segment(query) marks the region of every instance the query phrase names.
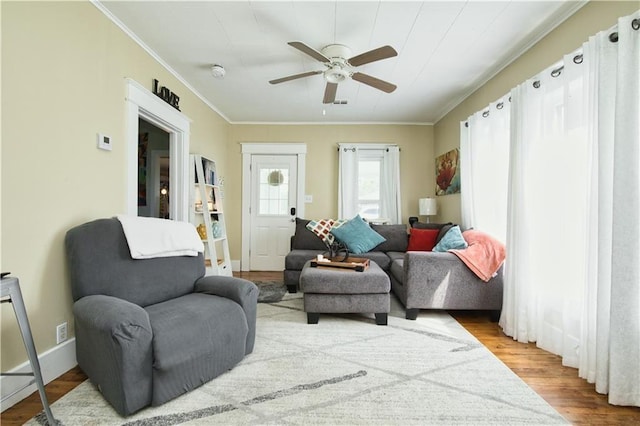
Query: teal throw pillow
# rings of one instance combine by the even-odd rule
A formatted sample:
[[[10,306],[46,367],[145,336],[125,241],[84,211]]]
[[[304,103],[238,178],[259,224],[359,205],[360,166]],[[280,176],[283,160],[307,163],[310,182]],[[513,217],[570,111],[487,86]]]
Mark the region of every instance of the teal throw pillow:
[[[464,239],[461,231],[459,226],[455,225],[449,229],[445,235],[440,240],[433,249],[433,251],[441,252],[445,252],[452,249],[464,249],[468,247],[467,243]]]
[[[341,242],[347,247],[350,253],[357,254],[366,253],[387,240],[374,230],[358,215],[357,216],[343,224],[340,227],[331,229],[331,233]]]

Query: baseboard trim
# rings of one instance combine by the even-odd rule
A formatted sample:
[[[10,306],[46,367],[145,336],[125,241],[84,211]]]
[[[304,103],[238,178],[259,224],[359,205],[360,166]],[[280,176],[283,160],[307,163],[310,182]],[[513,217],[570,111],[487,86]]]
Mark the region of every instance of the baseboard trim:
[[[236,272],[241,270],[241,264],[240,260],[234,260],[232,259],[231,261],[232,271],[234,271]]]
[[[41,371],[45,385],[71,369],[77,365],[75,345],[75,338],[73,338],[48,350],[38,356]],[[11,394],[22,387],[32,379],[32,377],[24,376],[20,377],[10,376],[2,376],[0,379],[0,392],[3,398],[7,395]],[[0,403],[0,411],[4,411],[38,390],[34,383],[13,395]],[[31,364],[27,361],[8,372],[13,373],[18,373],[31,372]]]

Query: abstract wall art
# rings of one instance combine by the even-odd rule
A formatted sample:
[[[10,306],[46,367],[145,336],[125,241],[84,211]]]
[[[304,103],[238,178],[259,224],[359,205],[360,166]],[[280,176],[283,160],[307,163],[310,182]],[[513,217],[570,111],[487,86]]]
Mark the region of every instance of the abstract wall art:
[[[436,188],[435,195],[444,195],[460,193],[459,149],[457,148],[435,158]]]

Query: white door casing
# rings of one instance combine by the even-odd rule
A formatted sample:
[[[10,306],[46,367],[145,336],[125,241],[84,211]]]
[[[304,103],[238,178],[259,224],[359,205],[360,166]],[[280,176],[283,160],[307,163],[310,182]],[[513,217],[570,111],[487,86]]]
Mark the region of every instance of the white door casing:
[[[285,239],[284,227],[280,226],[278,234],[277,252],[289,253],[290,237],[293,233],[295,228],[295,216],[304,217],[304,195],[306,144],[290,143],[242,143],[243,165],[242,198],[242,258],[240,267],[241,271],[258,270],[257,267],[263,268],[268,265],[254,265],[250,259],[251,244],[256,230],[256,224],[252,217],[252,211],[254,195],[252,189],[252,171],[251,166],[253,156],[265,155],[275,157],[292,158],[295,164],[296,174],[292,187],[295,186],[293,198],[295,205],[290,205],[286,213],[293,206],[296,210],[295,215],[286,214],[287,226],[288,231]],[[284,255],[276,263],[269,265],[269,269],[261,270],[284,270]],[[264,235],[266,231],[264,223],[258,223]],[[269,247],[276,247],[275,242],[270,242]],[[253,240],[260,244],[260,238]]]
[[[138,171],[138,119],[142,118],[170,134],[170,185],[171,191],[170,216],[172,220],[188,221],[189,177],[188,173],[190,122],[189,118],[166,103],[134,80],[126,78],[127,88],[127,166],[126,213],[137,217]]]

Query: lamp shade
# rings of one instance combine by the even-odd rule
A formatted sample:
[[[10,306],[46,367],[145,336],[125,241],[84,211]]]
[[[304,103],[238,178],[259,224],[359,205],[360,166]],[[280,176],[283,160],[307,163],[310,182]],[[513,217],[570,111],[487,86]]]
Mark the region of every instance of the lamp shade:
[[[419,215],[425,216],[436,215],[437,213],[437,203],[435,198],[423,198],[419,200]]]

